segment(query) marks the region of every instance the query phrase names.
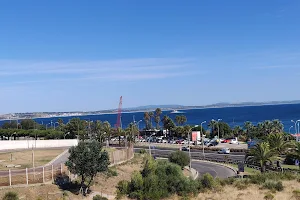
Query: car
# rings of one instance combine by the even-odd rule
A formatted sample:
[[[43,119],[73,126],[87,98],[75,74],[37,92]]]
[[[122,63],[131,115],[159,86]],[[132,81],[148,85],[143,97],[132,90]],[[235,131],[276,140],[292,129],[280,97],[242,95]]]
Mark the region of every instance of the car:
[[[182,151],[189,151],[189,147],[184,146],[184,147],[181,148]]]
[[[230,139],[226,139],[222,141],[220,142],[222,143],[229,143],[230,141]]]
[[[220,150],[217,152],[220,154],[229,154],[230,153],[230,149],[228,148],[224,148]]]
[[[233,139],[228,143],[231,144],[239,144],[238,140],[234,139]]]

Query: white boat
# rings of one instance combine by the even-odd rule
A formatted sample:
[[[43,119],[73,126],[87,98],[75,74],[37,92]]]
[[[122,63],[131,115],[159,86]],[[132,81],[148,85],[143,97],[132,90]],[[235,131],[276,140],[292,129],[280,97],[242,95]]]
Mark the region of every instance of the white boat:
[[[174,110],[170,113],[174,114],[179,113],[183,113],[183,112],[176,110]]]

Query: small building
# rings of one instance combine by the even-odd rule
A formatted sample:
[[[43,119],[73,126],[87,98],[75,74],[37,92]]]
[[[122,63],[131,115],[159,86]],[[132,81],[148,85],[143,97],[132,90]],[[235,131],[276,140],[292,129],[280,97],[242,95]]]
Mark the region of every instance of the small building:
[[[292,136],[294,136],[297,142],[300,142],[300,133],[296,133],[298,134],[292,134]]]

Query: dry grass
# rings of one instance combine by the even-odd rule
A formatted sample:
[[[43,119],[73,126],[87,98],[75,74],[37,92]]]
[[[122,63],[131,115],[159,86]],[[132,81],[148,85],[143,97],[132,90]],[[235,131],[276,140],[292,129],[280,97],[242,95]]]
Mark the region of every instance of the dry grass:
[[[31,168],[32,166],[32,153],[31,149],[26,151],[20,151],[10,152],[0,153],[0,160],[2,160],[2,162],[0,162],[0,170],[5,170],[10,169],[5,166],[11,164],[16,165],[20,165],[22,166],[18,169]],[[35,150],[34,153],[35,167],[44,165],[48,163],[52,160],[57,156],[62,153],[65,149],[51,149],[47,150]],[[11,159],[12,156],[12,161]]]
[[[116,187],[119,181],[124,180],[130,180],[131,176],[134,171],[138,171],[142,169],[143,155],[136,154],[134,158],[130,161],[124,164],[117,166],[113,167],[112,169],[117,171],[118,175],[117,176],[107,177],[106,175],[102,174],[101,174],[96,177],[94,186],[92,186],[91,190],[96,191],[111,195],[115,195],[116,193]]]

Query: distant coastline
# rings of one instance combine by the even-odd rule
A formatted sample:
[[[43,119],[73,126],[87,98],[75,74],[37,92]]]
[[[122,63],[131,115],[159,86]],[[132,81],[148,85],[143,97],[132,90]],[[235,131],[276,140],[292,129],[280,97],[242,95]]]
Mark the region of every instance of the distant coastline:
[[[296,104],[300,104],[300,99],[295,101],[282,101],[260,102],[253,102],[231,103],[220,103],[202,106],[194,106],[172,105],[160,105],[142,106],[134,108],[124,108],[122,113],[131,113],[146,112],[153,111],[157,108],[161,108],[164,111],[171,111],[175,110],[182,111],[180,110],[203,109],[223,108],[232,107],[239,107],[262,106],[275,105]],[[0,121],[9,120],[34,119],[39,118],[51,118],[56,117],[54,118],[75,117],[93,115],[98,115],[117,114],[117,109],[112,109],[110,110],[105,110],[86,112],[82,112],[78,111],[76,112],[43,112],[21,113],[16,113],[0,115]]]

